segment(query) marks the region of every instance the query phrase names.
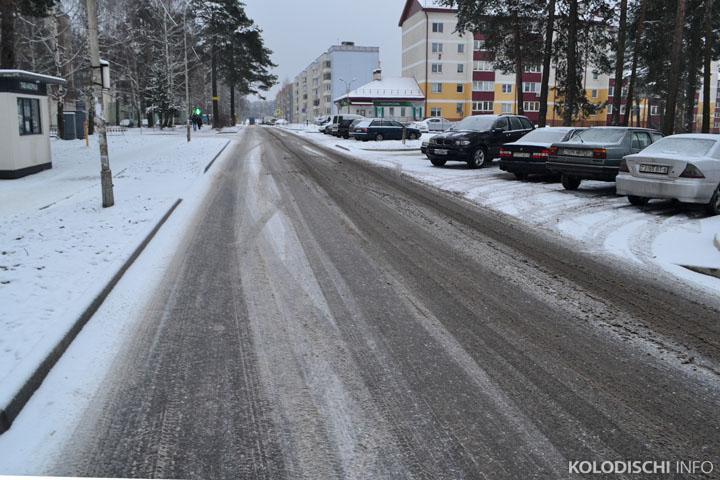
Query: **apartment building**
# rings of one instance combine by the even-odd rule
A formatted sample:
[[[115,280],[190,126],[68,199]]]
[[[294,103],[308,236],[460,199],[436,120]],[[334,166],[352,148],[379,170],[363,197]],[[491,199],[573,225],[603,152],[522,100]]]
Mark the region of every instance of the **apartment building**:
[[[484,47],[484,37],[482,33],[459,35],[455,33],[457,9],[442,6],[435,0],[406,0],[398,25],[402,30],[402,76],[415,78],[425,96],[425,116],[441,116],[455,121],[473,114],[487,114],[518,113],[517,98],[514,73],[506,75],[493,67],[492,56]],[[523,111],[533,122],[539,118],[539,98],[542,75],[542,66],[538,57],[538,64],[526,64],[523,73]],[[613,104],[614,80],[611,76],[595,71],[592,65],[587,65],[584,74],[584,85],[589,101],[602,105]],[[633,121],[640,119],[640,125],[659,126],[662,119],[659,99],[645,99],[634,113]],[[714,62],[712,86],[718,84],[718,89],[713,91],[711,109],[715,132],[720,124],[720,85],[718,78],[718,62]],[[552,88],[555,84],[555,68],[550,68],[547,122],[551,125],[562,124],[562,118],[554,109],[555,98]],[[612,112],[611,106],[604,106],[582,122],[584,126],[609,124]],[[702,97],[700,92],[699,97],[695,131],[701,127]]]
[[[338,109],[332,100],[350,91],[373,80],[373,73],[379,66],[379,47],[357,46],[352,42],[342,42],[342,44],[332,46],[295,77],[293,84],[293,121],[301,123],[311,121],[320,116],[337,114]]]

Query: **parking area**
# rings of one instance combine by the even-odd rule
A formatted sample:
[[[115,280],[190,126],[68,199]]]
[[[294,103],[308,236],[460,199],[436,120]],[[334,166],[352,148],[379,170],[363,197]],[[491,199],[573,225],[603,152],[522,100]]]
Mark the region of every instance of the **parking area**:
[[[320,134],[314,126],[289,125],[285,130],[302,136],[315,143],[347,153],[371,163],[383,166],[445,192],[462,198],[532,225],[549,233],[572,239],[580,249],[592,254],[608,254],[627,262],[629,267],[660,268],[700,287],[720,292],[720,279],[716,270],[720,268],[720,252],[713,241],[720,230],[720,217],[709,217],[702,207],[655,200],[642,207],[630,206],[626,197],[616,195],[614,182],[585,181],[577,191],[568,191],[553,177],[531,177],[526,181],[518,181],[513,174],[500,171],[497,159],[482,169],[469,169],[464,163],[449,163],[444,167],[434,167],[420,151],[421,141],[433,135],[424,133],[421,139],[403,143],[399,141],[363,142]]]

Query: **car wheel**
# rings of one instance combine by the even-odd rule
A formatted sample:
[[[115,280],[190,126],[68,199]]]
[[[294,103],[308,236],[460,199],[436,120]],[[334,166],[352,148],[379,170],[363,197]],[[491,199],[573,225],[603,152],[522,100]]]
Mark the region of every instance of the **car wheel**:
[[[430,158],[432,164],[439,167],[443,166],[446,164],[446,160],[440,159],[436,159]]]
[[[375,137],[375,140],[378,141],[383,141],[384,138],[382,134],[381,133],[377,133]]]
[[[717,186],[714,193],[710,201],[707,205],[706,210],[709,215],[720,215],[720,185]]]
[[[561,183],[563,187],[567,190],[576,190],[580,186],[581,182],[580,178],[564,174],[562,174],[561,179]]]
[[[411,140],[415,140],[417,137],[418,136],[414,133],[410,133],[408,136],[408,139]]]
[[[468,166],[471,168],[479,168],[483,166],[486,162],[487,157],[485,149],[482,147],[478,147],[473,153],[471,158],[468,162]]]
[[[647,204],[650,198],[632,195],[628,195],[628,199],[629,203],[635,206],[642,206]]]
[[[514,172],[516,179],[521,180],[525,180],[528,178],[528,174],[527,173],[519,172]]]

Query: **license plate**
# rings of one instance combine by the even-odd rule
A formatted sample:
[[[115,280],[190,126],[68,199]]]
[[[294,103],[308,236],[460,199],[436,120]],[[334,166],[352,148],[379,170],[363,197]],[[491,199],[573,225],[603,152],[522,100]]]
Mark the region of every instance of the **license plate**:
[[[639,172],[644,173],[667,174],[669,170],[668,166],[655,165],[641,164],[639,167]]]
[[[530,157],[530,153],[524,152],[514,152],[513,155],[515,157],[524,158],[528,158]]]
[[[589,157],[593,156],[593,151],[591,150],[575,149],[563,149],[560,154],[572,156]]]
[[[440,155],[446,155],[448,154],[448,150],[444,149],[435,149],[434,152],[435,154]]]

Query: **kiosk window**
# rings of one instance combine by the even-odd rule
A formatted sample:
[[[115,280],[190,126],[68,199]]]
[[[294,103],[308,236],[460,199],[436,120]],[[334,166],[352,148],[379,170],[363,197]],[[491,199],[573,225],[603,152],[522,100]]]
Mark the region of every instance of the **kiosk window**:
[[[19,135],[41,134],[40,117],[40,105],[38,99],[17,98],[18,112]]]

